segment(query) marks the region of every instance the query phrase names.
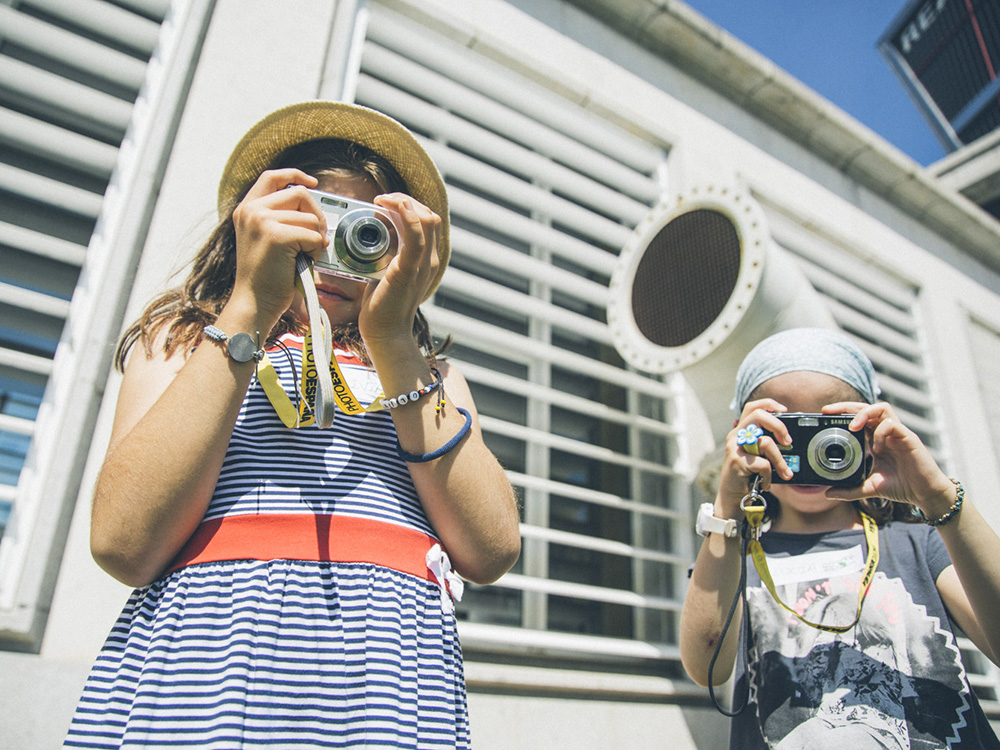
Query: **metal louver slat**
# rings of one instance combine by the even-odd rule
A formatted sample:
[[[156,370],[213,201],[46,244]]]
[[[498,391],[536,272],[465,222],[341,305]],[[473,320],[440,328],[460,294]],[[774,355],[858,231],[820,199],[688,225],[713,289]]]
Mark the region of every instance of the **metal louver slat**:
[[[453,178],[465,184],[490,185],[490,193],[510,204],[541,215],[564,226],[572,226],[577,235],[588,236],[604,245],[617,248],[622,247],[628,240],[630,231],[628,227],[561,197],[544,188],[526,181],[434,141],[423,139],[422,143],[446,178]]]
[[[158,40],[160,28],[159,23],[127,11],[109,3],[98,0],[22,0],[22,4],[43,10],[53,17],[68,21],[79,27],[126,45],[139,52],[146,59],[151,54]]]
[[[14,10],[8,6],[0,4],[0,28],[5,39],[30,50],[134,91],[138,91],[145,75],[145,62],[136,58]]]
[[[400,17],[378,4],[371,4],[372,21],[367,29],[369,40],[421,63],[428,68],[463,84],[472,90],[487,94],[492,99],[539,122],[639,172],[653,174],[663,165],[664,153],[660,148],[595,116],[584,116],[577,104],[559,96],[483,55],[462,47],[428,43],[425,35],[413,33],[413,27]]]
[[[117,4],[123,7],[131,9],[136,12],[161,21],[165,18],[170,7],[171,0],[118,0]]]
[[[574,411],[606,421],[626,425],[634,426],[652,434],[673,437],[677,437],[677,429],[670,424],[629,413],[598,402],[508,375],[452,357],[448,360],[455,363],[470,382],[480,383],[508,393],[533,398],[569,411]]]
[[[667,398],[671,392],[666,384],[591,358],[582,356],[541,341],[504,330],[488,323],[465,316],[435,305],[426,305],[425,313],[435,327],[461,334],[471,340],[477,341],[489,353],[515,361],[534,361],[557,362],[562,366],[577,373],[618,386],[626,387],[655,398]]]
[[[33,434],[35,424],[32,420],[0,414],[0,430],[11,433],[20,435],[29,436]]]
[[[84,118],[92,122],[105,124],[121,137],[127,127],[131,113],[131,103],[23,62],[0,56],[0,79],[5,87],[33,104],[37,108],[40,104],[46,111],[59,113],[64,118]]]
[[[922,404],[926,402],[927,398],[927,394],[923,391],[891,376],[885,373],[878,373],[878,382],[882,391],[882,395],[886,400],[895,401],[903,401],[913,404]]]
[[[538,447],[551,447],[569,454],[608,464],[642,470],[653,475],[671,476],[677,473],[674,467],[636,457],[632,455],[572,438],[517,425],[484,415],[480,419],[484,431],[508,436],[527,441]]]
[[[848,330],[857,332],[870,340],[877,341],[883,346],[893,352],[912,361],[920,361],[922,353],[917,342],[913,339],[884,324],[879,320],[844,305],[838,301],[830,299],[828,303],[834,316],[839,324]]]
[[[530,245],[539,245],[578,264],[592,269],[610,278],[615,265],[615,256],[549,226],[541,224],[530,217],[510,210],[494,202],[459,189],[449,190],[450,208],[453,215],[464,216],[483,225],[498,227],[508,236]]]
[[[604,492],[511,471],[509,475],[513,484],[518,487],[544,491],[551,494],[571,497],[593,505],[617,509],[656,519],[687,519],[688,515],[686,511],[682,513],[672,508],[645,503]]]
[[[916,325],[911,313],[886,302],[883,297],[858,288],[857,286],[826,269],[803,260],[802,267],[803,273],[816,289],[828,297],[833,297],[855,309],[863,309],[866,314],[879,320],[908,335],[913,335],[916,331]]]
[[[546,284],[551,288],[568,294],[584,302],[602,308],[606,306],[608,290],[605,285],[585,279],[578,274],[553,266],[546,262],[512,249],[457,226],[453,226],[451,237],[453,251],[498,268],[503,269],[509,274]]]
[[[888,373],[913,382],[926,383],[926,374],[923,368],[911,358],[901,356],[879,346],[874,345],[862,340],[857,343],[866,354],[879,372]]]
[[[57,298],[47,294],[0,282],[0,304],[5,304],[17,308],[56,318],[65,319],[69,311],[69,301]]]
[[[82,265],[86,252],[86,248],[71,242],[47,235],[37,231],[18,226],[5,222],[0,222],[0,244],[42,257],[53,259],[78,267]]]
[[[522,536],[526,538],[542,539],[546,541],[580,549],[588,549],[610,554],[631,557],[638,559],[673,564],[687,563],[686,558],[656,550],[652,550],[620,542],[523,524],[521,528]]]
[[[18,168],[0,164],[0,189],[38,202],[62,210],[96,221],[104,196]]]
[[[627,223],[636,224],[648,214],[648,206],[628,197],[553,161],[542,155],[511,142],[487,130],[438,108],[418,98],[363,73],[359,77],[357,95],[358,102],[383,111],[391,112],[416,130],[432,134],[467,151],[481,155],[488,161],[502,166],[509,171],[537,181],[582,204],[609,214],[621,216]]]
[[[52,371],[52,359],[22,352],[0,346],[0,367],[7,367],[13,370],[18,370],[37,375],[49,376]]]
[[[627,659],[679,659],[679,650],[677,646],[620,638],[604,638],[596,639],[585,635],[563,632],[548,632],[525,629],[514,629],[479,623],[462,623],[461,630],[463,645],[480,646],[504,642],[515,648],[522,649],[535,653],[578,653],[605,658],[609,656]],[[574,684],[579,684],[577,674],[574,670]],[[698,698],[704,697],[699,693]]]
[[[0,141],[19,148],[26,152],[59,161],[67,166],[75,167],[106,180],[110,177],[117,157],[117,148],[113,146],[31,117],[0,107]]]
[[[655,202],[660,191],[653,180],[590,148],[475,91],[455,82],[452,78],[432,72],[385,48],[369,44],[364,47],[363,67],[369,74],[385,79],[391,79],[394,84],[487,129],[585,174],[599,175],[601,182],[642,201]]]
[[[492,585],[514,588],[524,591],[536,591],[555,595],[620,604],[631,607],[679,611],[682,605],[680,601],[663,597],[649,596],[628,591],[552,579],[543,579],[508,573]]]
[[[572,331],[581,336],[588,337],[596,341],[606,341],[610,335],[606,324],[564,309],[546,303],[533,297],[507,288],[456,268],[451,268],[442,280],[442,287],[474,298],[490,300],[491,306],[517,314],[530,317]]]

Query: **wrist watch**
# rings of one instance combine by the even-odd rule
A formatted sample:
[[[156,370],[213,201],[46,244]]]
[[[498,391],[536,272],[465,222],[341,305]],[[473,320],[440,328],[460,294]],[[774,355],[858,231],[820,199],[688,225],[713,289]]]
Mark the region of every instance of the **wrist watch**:
[[[736,519],[722,519],[714,516],[714,505],[710,503],[703,503],[700,507],[696,522],[695,529],[698,534],[705,537],[712,533],[720,534],[728,538],[735,538],[739,533],[739,525]]]
[[[263,359],[264,353],[263,349],[259,349],[255,339],[249,334],[240,332],[230,337],[214,326],[210,325],[204,327],[204,332],[207,337],[215,341],[226,344],[228,356],[236,362],[243,363],[252,360],[259,363]]]

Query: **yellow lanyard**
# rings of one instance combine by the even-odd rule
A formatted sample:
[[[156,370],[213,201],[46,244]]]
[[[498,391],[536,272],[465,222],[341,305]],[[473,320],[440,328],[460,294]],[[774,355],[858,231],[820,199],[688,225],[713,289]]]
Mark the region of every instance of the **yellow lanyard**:
[[[301,253],[296,259],[296,287],[304,299],[309,319],[309,327],[303,346],[300,400],[297,410],[278,380],[274,367],[266,354],[259,364],[257,376],[278,416],[289,429],[317,424],[321,428],[331,427],[334,417],[336,403],[347,415],[380,410],[384,394],[380,394],[369,407],[362,406],[351,390],[337,362],[331,340],[331,327],[328,317],[319,304],[313,279],[311,261]],[[330,363],[328,367],[317,365],[313,343],[318,343],[325,360],[328,352]]]
[[[774,583],[769,571],[765,554],[759,541],[766,503],[756,504],[745,504],[746,500],[755,496],[762,500],[755,487],[744,501],[744,511],[748,522],[750,533],[748,551],[762,581],[776,602],[806,625],[828,632],[843,633],[855,626],[860,619],[864,600],[874,576],[879,558],[878,528],[874,521],[866,514],[861,512],[867,546],[867,556],[865,568],[859,587],[857,615],[850,624],[842,626],[834,626],[811,622],[783,602],[779,597]]]
[[[315,360],[315,352],[311,339],[311,333],[307,332],[303,344],[300,393],[302,397],[297,408],[280,383],[274,367],[266,353],[259,365],[257,377],[274,409],[285,426],[289,428],[306,427],[315,423],[314,403],[319,372]],[[380,405],[385,394],[381,394],[367,407],[363,406],[353,393],[344,376],[335,355],[331,355],[330,366],[335,402],[345,414],[352,414],[379,411],[384,408]]]

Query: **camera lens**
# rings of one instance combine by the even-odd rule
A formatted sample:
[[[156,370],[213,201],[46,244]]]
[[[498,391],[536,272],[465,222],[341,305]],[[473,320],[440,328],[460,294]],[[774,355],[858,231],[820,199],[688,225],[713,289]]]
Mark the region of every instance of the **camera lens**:
[[[850,476],[858,469],[863,457],[862,446],[855,435],[844,429],[831,427],[820,431],[810,441],[807,453],[810,467],[818,475],[828,480],[839,480]]]
[[[847,450],[844,445],[837,443],[833,443],[826,446],[825,453],[825,462],[832,466],[842,463],[847,455]]]
[[[348,274],[356,274],[364,278],[379,279],[399,248],[399,239],[391,216],[378,211],[375,206],[366,207],[363,205],[350,211],[341,217],[336,225],[333,241],[334,257],[340,270]]]
[[[374,226],[370,225],[363,225],[358,231],[357,238],[360,243],[366,247],[375,247],[382,241],[382,232]]]
[[[389,246],[389,237],[385,225],[376,217],[368,216],[355,220],[346,234],[346,248],[352,259],[357,263],[366,264],[376,261],[384,255]]]

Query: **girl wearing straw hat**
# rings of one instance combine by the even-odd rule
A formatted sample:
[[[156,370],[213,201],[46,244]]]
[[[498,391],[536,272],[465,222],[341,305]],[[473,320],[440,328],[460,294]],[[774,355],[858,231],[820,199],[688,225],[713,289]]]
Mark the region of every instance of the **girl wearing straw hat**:
[[[681,616],[680,641],[682,662],[693,680],[713,690],[735,671],[734,706],[721,711],[733,717],[729,747],[745,750],[768,748],[1000,748],[966,676],[952,621],[996,664],[1000,658],[1000,540],[967,497],[960,482],[946,477],[918,436],[903,424],[893,407],[877,400],[879,391],[871,361],[845,334],[827,329],[792,329],[765,339],[748,354],[738,371],[733,409],[738,417],[727,440],[716,500],[705,508],[697,527],[706,537],[694,565]],[[870,468],[866,471],[862,439],[870,446]],[[860,468],[855,475],[849,455],[858,457]],[[800,430],[816,423],[827,431]]]
[[[413,135],[393,119],[360,106],[319,100],[286,107],[262,119],[239,142],[224,171],[219,190],[220,223],[197,256],[185,285],[156,298],[123,337],[117,357],[124,374],[110,444],[94,495],[91,542],[94,557],[112,576],[136,588],[93,667],[66,739],[66,747],[469,747],[466,700],[453,602],[461,597],[463,579],[489,584],[509,569],[519,554],[518,512],[510,483],[483,441],[469,387],[459,372],[439,357],[418,306],[434,292],[447,265],[450,247],[447,196],[441,175]],[[376,283],[323,272],[311,262],[326,257],[331,219],[314,189],[395,214],[396,250]],[[337,413],[319,404],[325,375]]]

